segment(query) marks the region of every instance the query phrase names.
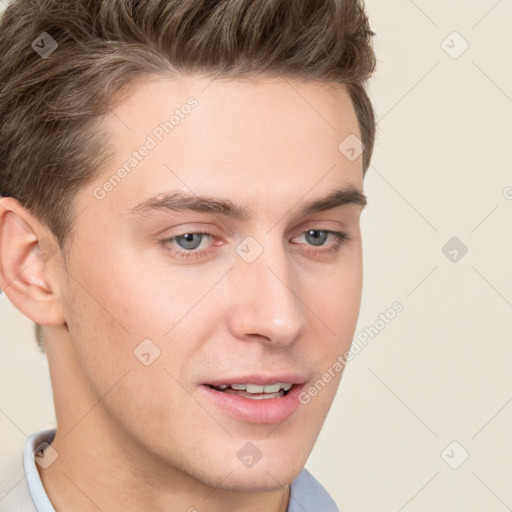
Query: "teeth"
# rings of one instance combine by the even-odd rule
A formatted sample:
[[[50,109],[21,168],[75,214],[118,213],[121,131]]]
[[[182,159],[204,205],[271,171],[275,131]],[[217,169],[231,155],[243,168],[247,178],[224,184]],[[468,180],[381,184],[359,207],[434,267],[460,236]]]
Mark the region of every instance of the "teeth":
[[[246,391],[249,393],[263,393],[264,391],[264,386],[251,384],[248,384],[244,387],[246,387]]]
[[[265,385],[266,386],[251,384],[234,384],[230,385],[222,384],[217,387],[222,390],[226,389],[230,387],[235,390],[240,390],[255,394],[268,393],[278,393],[282,389],[285,391],[289,391],[293,385],[288,383],[275,383],[277,384]]]
[[[280,395],[278,394],[273,394],[269,396],[261,395],[256,395],[252,397],[250,397],[250,399],[257,400],[263,400],[267,399],[280,397]]]

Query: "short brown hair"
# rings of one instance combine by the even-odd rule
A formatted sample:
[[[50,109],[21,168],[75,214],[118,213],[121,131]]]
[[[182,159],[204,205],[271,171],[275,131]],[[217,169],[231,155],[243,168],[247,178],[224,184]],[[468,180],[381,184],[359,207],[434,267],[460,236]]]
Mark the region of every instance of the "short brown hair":
[[[82,187],[93,180],[112,154],[108,134],[98,130],[99,121],[122,95],[125,88],[148,75],[178,76],[183,73],[198,73],[232,78],[279,75],[346,84],[355,108],[365,149],[363,153],[363,172],[368,169],[375,137],[374,111],[363,84],[375,70],[375,57],[371,42],[372,32],[361,0],[13,0],[6,9],[0,22],[0,196],[15,198],[50,229],[63,250],[70,237],[73,220],[73,198]],[[45,32],[58,44],[54,52],[44,58],[36,49]]]

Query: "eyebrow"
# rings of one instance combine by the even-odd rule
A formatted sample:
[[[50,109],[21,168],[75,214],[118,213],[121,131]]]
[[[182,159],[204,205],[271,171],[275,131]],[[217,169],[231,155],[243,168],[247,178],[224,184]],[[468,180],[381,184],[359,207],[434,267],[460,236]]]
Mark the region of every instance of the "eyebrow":
[[[149,198],[131,209],[128,213],[141,214],[146,214],[156,211],[190,211],[214,214],[243,221],[248,220],[253,216],[253,212],[247,207],[228,200],[205,195],[190,194],[182,191],[158,194]],[[364,208],[368,202],[365,195],[353,186],[337,188],[324,197],[319,198],[305,204],[301,210],[300,215],[308,215],[333,209],[342,206],[352,204]]]

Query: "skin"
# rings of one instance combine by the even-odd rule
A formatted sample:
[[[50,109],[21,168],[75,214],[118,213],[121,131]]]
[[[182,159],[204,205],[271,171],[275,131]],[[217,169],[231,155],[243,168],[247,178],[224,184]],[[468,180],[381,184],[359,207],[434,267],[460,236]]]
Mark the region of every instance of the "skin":
[[[305,216],[298,214],[304,203],[327,195],[334,187],[350,185],[362,192],[363,181],[361,157],[350,162],[337,148],[350,133],[360,135],[354,110],[345,87],[292,79],[224,80],[192,76],[177,78],[152,77],[139,85],[102,121],[111,131],[117,154],[97,178],[78,193],[73,207],[77,215],[67,260],[59,250],[44,262],[38,241],[53,240],[51,232],[12,198],[2,198],[0,212],[0,284],[14,305],[31,320],[43,325],[58,427],[53,446],[59,456],[47,469],[39,468],[43,484],[56,510],[163,511],[286,511],[289,501],[289,484],[304,467],[336,393],[342,372],[338,372],[322,391],[279,425],[243,422],[216,407],[198,391],[200,382],[236,375],[297,372],[307,376],[309,387],[350,347],[360,307],[362,284],[361,205],[351,204]],[[157,211],[140,216],[128,211],[153,195],[178,190],[220,197],[253,209],[254,216],[242,221],[205,213]],[[142,143],[154,128],[192,95],[199,103],[102,201],[93,195]],[[183,238],[162,246],[161,239],[206,230],[213,238],[203,238],[199,248],[210,252],[197,258],[183,259],[165,249],[187,252]],[[310,229],[340,231],[350,236],[338,252],[328,252],[337,242],[332,235],[319,247],[304,233]],[[134,356],[134,349],[147,337],[160,349],[160,355],[147,367]],[[255,262],[247,263],[234,250],[249,235],[264,249]],[[261,453],[261,459],[249,469],[236,454],[250,440]]]

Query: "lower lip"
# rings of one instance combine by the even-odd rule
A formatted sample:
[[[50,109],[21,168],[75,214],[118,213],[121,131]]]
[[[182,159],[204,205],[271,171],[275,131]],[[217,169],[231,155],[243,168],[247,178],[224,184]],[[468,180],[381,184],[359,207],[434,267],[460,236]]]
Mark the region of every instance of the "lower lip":
[[[294,385],[287,394],[279,398],[263,399],[259,400],[251,399],[236,395],[222,392],[213,389],[206,385],[201,385],[199,389],[206,394],[207,398],[219,407],[238,419],[246,422],[266,424],[272,424],[279,423],[283,421],[298,409],[300,403],[298,398],[304,385]]]

